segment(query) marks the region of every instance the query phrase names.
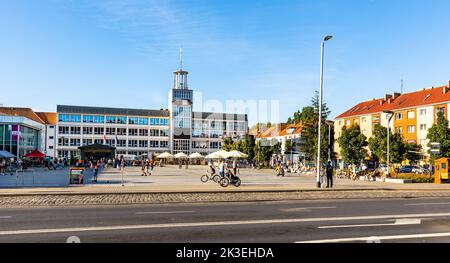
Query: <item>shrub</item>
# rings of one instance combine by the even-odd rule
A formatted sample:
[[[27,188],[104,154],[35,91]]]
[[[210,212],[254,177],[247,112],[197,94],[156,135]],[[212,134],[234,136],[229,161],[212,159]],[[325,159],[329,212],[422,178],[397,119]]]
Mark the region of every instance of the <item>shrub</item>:
[[[432,183],[434,182],[434,178],[435,177],[426,175],[408,174],[398,174],[394,177],[397,179],[409,179],[413,181],[413,183]]]

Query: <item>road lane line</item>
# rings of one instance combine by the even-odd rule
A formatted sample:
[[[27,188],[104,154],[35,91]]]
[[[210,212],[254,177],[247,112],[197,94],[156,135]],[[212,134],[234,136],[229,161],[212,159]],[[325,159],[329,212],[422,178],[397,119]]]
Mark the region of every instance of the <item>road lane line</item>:
[[[158,224],[136,225],[109,226],[95,227],[58,228],[54,229],[42,229],[18,230],[0,231],[0,236],[9,235],[38,234],[73,232],[103,231],[120,230],[146,229],[167,228],[201,227],[216,226],[248,225],[256,224],[293,223],[329,221],[363,220],[382,219],[422,218],[437,217],[450,217],[450,213],[431,213],[427,214],[414,214],[392,215],[365,216],[345,217],[306,218],[282,219],[254,220],[228,221],[205,222],[201,222]]]
[[[423,206],[438,205],[450,205],[450,202],[440,202],[442,203],[437,202],[435,203],[419,203],[405,204],[408,206]]]
[[[335,209],[338,207],[334,206],[329,206],[331,207],[304,207],[294,208],[280,209],[280,211],[285,212],[295,212],[308,211],[312,210],[329,209]]]
[[[394,226],[413,225],[420,225],[422,220],[418,219],[399,219],[393,223],[389,223],[369,224],[349,225],[324,226],[319,226],[318,229],[328,229],[345,228],[349,228],[368,227],[387,226]]]
[[[450,232],[445,232],[447,233],[439,233],[419,234],[403,235],[381,236],[376,236],[377,239],[381,241],[382,240],[400,240],[405,239],[426,238],[446,237],[450,237]],[[367,240],[371,237],[355,237],[351,238],[329,239],[320,240],[300,241],[294,242],[297,243],[337,243],[346,242],[365,241],[369,241]]]
[[[134,214],[139,215],[156,214],[170,214],[187,213],[193,213],[196,211],[161,211],[159,212],[137,212]]]
[[[13,217],[10,216],[0,216],[0,219],[9,219]]]

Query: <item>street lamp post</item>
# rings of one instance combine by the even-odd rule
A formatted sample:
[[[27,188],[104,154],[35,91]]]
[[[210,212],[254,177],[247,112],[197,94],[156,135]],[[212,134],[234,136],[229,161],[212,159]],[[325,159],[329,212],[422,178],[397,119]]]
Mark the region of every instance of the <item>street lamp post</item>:
[[[390,172],[390,123],[394,115],[394,112],[392,111],[382,111],[385,113],[390,115],[389,119],[388,117],[387,132],[387,164],[386,162],[387,170],[387,176],[389,176]]]
[[[329,35],[325,37],[321,43],[321,61],[320,78],[320,82],[319,103],[319,110],[318,131],[318,135],[317,162],[316,173],[317,187],[320,188],[321,186],[320,179],[321,157],[321,133],[322,111],[323,89],[323,84],[324,62],[324,53],[325,43],[333,38]]]

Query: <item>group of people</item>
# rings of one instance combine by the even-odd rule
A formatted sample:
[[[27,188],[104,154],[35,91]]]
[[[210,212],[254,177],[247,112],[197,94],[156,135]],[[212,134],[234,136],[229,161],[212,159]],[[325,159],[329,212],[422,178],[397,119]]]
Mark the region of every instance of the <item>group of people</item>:
[[[228,174],[231,176],[237,176],[238,173],[239,175],[239,165],[237,161],[235,160],[234,160],[231,162],[223,160],[220,160],[218,165],[219,173],[220,176],[223,177]],[[209,171],[212,175],[216,173],[216,168],[212,162],[209,162]]]

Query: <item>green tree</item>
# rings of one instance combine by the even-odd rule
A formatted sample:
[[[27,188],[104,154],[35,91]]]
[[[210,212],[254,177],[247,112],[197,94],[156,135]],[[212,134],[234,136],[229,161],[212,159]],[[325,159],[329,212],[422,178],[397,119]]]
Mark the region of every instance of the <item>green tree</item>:
[[[255,158],[255,150],[254,152],[255,144],[255,138],[254,136],[247,133],[244,140],[242,152],[248,155],[248,158],[251,160]]]
[[[374,127],[372,138],[369,138],[369,143],[368,143],[372,156],[382,162],[386,162],[387,156],[387,129],[379,124]],[[390,158],[390,162],[397,163],[401,163],[405,159],[406,149],[407,146],[404,142],[400,134],[393,134],[389,129],[389,135],[390,143],[389,148]]]
[[[434,160],[444,157],[450,157],[450,136],[449,121],[447,120],[442,112],[438,112],[437,116],[437,120],[435,124],[428,130],[427,138],[430,142],[428,146],[431,146],[431,143],[440,143],[440,154],[432,154],[430,159]]]
[[[422,151],[422,147],[420,144],[414,143],[408,143],[407,142],[405,151],[406,150],[404,158],[408,160],[411,164],[416,164],[422,159],[421,152]]]
[[[230,137],[226,137],[223,141],[222,146],[223,150],[227,151],[231,151],[235,149],[235,145],[233,139]]]
[[[312,106],[304,107],[299,115],[300,121],[303,125],[302,132],[302,142],[300,145],[300,151],[305,154],[305,158],[308,160],[316,160],[318,145],[318,137],[319,107],[319,94],[316,90],[314,97],[312,99]],[[328,128],[325,122],[327,119],[330,112],[326,103],[324,102],[322,105],[322,117],[321,140],[321,151],[322,161],[326,161],[328,157]]]
[[[355,124],[348,129],[344,126],[342,129],[341,137],[337,140],[341,149],[341,154],[345,163],[356,165],[359,165],[364,159],[367,155],[367,150],[363,147],[367,146],[367,140],[366,136],[362,134],[359,125]]]

